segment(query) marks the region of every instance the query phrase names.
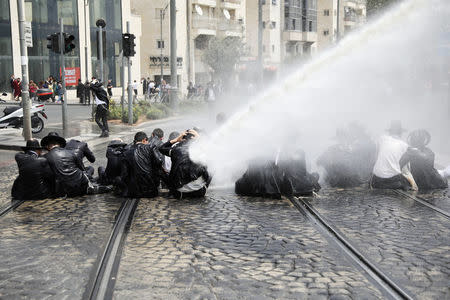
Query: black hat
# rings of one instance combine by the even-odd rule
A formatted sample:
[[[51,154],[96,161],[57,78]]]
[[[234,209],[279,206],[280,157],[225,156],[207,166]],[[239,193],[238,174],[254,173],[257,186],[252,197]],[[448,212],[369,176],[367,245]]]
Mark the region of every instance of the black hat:
[[[117,147],[124,146],[127,144],[125,143],[121,140],[119,139],[114,139],[116,140],[112,140],[108,145],[108,147]]]
[[[393,120],[395,121],[391,121],[390,128],[387,129],[388,132],[392,134],[401,134],[403,132],[407,131],[406,129],[402,128],[402,126],[401,121],[397,120]]]
[[[28,140],[25,147],[21,147],[23,151],[34,150],[39,150],[43,148],[40,145],[38,140],[36,139],[31,139],[33,140]]]
[[[64,148],[66,145],[66,140],[62,137],[60,137],[58,133],[55,132],[51,132],[41,140],[41,146],[44,147],[53,142],[55,142]]]

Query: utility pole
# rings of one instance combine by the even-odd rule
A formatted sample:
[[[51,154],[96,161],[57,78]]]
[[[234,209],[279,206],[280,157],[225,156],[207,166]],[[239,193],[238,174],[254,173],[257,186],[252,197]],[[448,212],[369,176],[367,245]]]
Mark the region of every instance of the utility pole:
[[[88,71],[88,64],[89,66],[88,59],[88,32],[87,13],[87,9],[89,5],[89,0],[85,0],[84,5],[84,12],[85,30],[85,71],[85,77],[87,82],[89,80]]]
[[[125,115],[124,114],[125,108],[124,104],[125,96],[125,56],[123,55],[123,51],[122,49],[122,53],[121,70],[121,76],[122,88],[121,105],[121,116]]]
[[[176,0],[170,0],[170,58],[171,80],[171,94],[170,92],[171,97],[170,101],[172,106],[176,108],[177,102],[177,50],[176,27]]]
[[[263,60],[262,56],[263,40],[263,23],[262,18],[263,4],[263,0],[258,0],[258,60],[257,58],[258,64],[258,75],[259,85],[262,85],[263,77]]]
[[[24,5],[23,0],[17,0],[18,12],[19,23],[20,37],[21,65],[22,77],[22,95],[23,117],[23,136],[26,141],[32,139],[31,125],[30,104],[29,94],[28,75],[28,59],[27,48],[25,42],[25,22]]]
[[[192,82],[194,81],[192,77],[192,67],[191,52],[192,54],[191,40],[192,16],[192,0],[188,0],[186,1],[187,5],[186,11],[187,11],[186,17],[187,25],[187,54],[188,52],[187,59],[188,81],[188,82]]]
[[[59,34],[60,42],[60,61],[62,81],[62,87],[64,94],[64,98],[62,104],[62,110],[63,132],[63,136],[67,138],[67,131],[68,127],[67,120],[67,100],[68,102],[67,95],[65,77],[65,68],[64,53],[65,49],[64,30],[63,18],[60,18],[60,36]]]
[[[337,23],[336,38],[336,43],[339,42],[340,36],[340,0],[337,0],[337,15],[336,13],[337,18],[336,25]]]
[[[102,19],[100,19],[96,21],[96,26],[98,27],[99,31],[99,50],[100,70],[100,80],[104,85],[104,72],[103,53],[103,29],[106,25],[105,21]]]
[[[160,85],[162,82],[164,73],[163,68],[163,20],[165,16],[165,12],[169,4],[167,4],[164,9],[163,8],[160,12],[160,77]]]
[[[128,104],[128,121],[129,125],[132,125],[133,123],[133,92],[131,76],[131,65],[130,61],[131,59],[132,58],[128,57]],[[130,24],[128,20],[126,23],[127,31],[127,33],[130,33]]]

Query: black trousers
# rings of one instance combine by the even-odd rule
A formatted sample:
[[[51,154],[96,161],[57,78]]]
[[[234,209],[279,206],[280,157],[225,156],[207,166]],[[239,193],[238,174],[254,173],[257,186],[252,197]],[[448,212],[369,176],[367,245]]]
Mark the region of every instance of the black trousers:
[[[190,198],[200,198],[205,196],[206,192],[206,187],[204,187],[201,189],[196,191],[185,193],[180,192],[176,190],[174,190],[171,192],[173,196],[177,199]]]
[[[371,185],[373,188],[382,189],[397,189],[408,190],[411,186],[409,182],[403,175],[400,174],[390,178],[381,178],[374,175],[373,176],[371,180]]]
[[[107,115],[108,111],[105,105],[97,105],[95,120],[102,132],[109,131],[109,129],[107,121]]]

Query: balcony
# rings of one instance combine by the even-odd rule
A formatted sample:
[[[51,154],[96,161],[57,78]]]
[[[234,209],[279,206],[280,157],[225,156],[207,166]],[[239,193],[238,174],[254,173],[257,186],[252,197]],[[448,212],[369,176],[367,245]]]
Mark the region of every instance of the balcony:
[[[192,4],[203,5],[203,6],[216,7],[216,0],[192,0]]]
[[[218,30],[219,30],[226,36],[242,37],[242,25],[238,22],[234,20],[219,19],[218,24]]]
[[[220,0],[221,4],[222,7],[227,9],[236,10],[234,9],[239,9],[241,5],[241,0]]]
[[[312,43],[317,42],[317,32],[304,32],[295,30],[285,30],[283,33],[283,40],[286,41],[306,42],[310,42]]]
[[[204,35],[216,35],[217,27],[217,19],[213,18],[203,17],[197,16],[192,19],[193,36]]]

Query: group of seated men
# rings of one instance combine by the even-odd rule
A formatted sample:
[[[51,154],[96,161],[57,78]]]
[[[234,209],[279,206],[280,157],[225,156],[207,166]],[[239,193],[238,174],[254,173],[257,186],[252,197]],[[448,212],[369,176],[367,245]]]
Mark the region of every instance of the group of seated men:
[[[326,170],[325,182],[332,187],[345,188],[358,186],[368,182],[372,188],[384,189],[423,190],[444,189],[448,187],[447,179],[450,175],[450,166],[441,170],[436,169],[434,164],[435,156],[432,150],[427,147],[432,137],[426,130],[420,129],[412,131],[405,142],[401,139],[404,132],[400,121],[393,121],[385,134],[380,137],[375,144],[360,124],[352,123],[348,128],[338,130],[336,137],[338,143],[330,147],[319,157],[317,164]]]
[[[94,171],[93,167],[84,167],[83,160],[84,156],[91,162],[95,162],[95,156],[85,143],[73,139],[67,143],[65,139],[54,132],[50,133],[39,142],[35,140],[28,140],[23,152],[16,154],[15,158],[19,169],[19,175],[13,184],[12,193],[13,199],[28,200],[34,200],[55,197],[74,197],[89,194],[104,193],[113,190],[119,195],[126,197],[154,197],[158,195],[160,185],[165,185],[173,196],[177,198],[196,197],[204,196],[211,180],[210,176],[205,166],[195,163],[189,158],[189,148],[193,139],[199,138],[199,133],[192,129],[180,133],[173,132],[167,142],[163,142],[163,131],[159,128],[154,130],[150,139],[145,132],[136,132],[133,142],[128,145],[119,140],[114,140],[109,143],[106,154],[107,160],[107,167],[98,167],[98,178],[93,178]]]

